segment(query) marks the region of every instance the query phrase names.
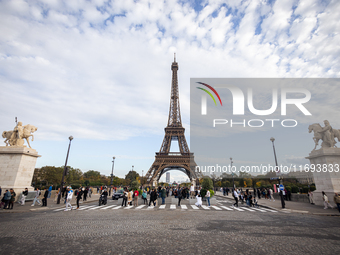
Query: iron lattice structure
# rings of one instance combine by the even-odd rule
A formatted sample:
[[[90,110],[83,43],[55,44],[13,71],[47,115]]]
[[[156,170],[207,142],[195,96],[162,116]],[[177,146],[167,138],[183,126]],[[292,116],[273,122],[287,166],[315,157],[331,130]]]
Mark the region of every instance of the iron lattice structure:
[[[156,153],[155,160],[145,176],[147,185],[153,185],[158,182],[161,176],[165,173],[171,170],[179,170],[185,173],[189,178],[191,182],[196,181],[198,176],[195,170],[196,164],[194,160],[194,155],[190,152],[184,133],[185,129],[182,125],[180,111],[178,80],[177,74],[178,70],[178,64],[175,57],[171,67],[172,73],[172,77],[171,92],[169,114],[168,123],[165,129],[165,135],[159,152]],[[178,141],[179,152],[170,152],[171,142],[172,140]]]

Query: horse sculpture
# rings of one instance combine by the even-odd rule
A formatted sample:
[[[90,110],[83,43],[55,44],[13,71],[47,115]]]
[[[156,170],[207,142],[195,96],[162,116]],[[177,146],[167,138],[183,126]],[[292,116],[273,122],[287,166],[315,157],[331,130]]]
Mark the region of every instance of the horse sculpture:
[[[340,143],[340,130],[336,129],[331,129],[331,131],[324,131],[320,124],[316,123],[314,123],[308,127],[309,131],[309,133],[314,132],[314,136],[313,139],[315,143],[315,146],[313,150],[315,150],[317,146],[320,139],[323,141],[321,145],[321,147],[338,147],[336,146],[335,146],[336,140],[335,142],[334,138],[337,138]],[[325,132],[330,132],[330,142],[326,137]]]
[[[31,133],[35,133],[33,132],[37,131],[37,127],[29,124],[24,126],[23,125],[23,130],[21,139],[26,139],[28,146],[31,148],[29,141],[29,137],[32,137],[32,141],[34,141],[34,135]],[[7,139],[3,142],[6,143],[6,146],[16,146],[17,144],[17,140],[18,140],[14,134],[12,134],[16,131],[5,131],[2,133],[2,137]]]

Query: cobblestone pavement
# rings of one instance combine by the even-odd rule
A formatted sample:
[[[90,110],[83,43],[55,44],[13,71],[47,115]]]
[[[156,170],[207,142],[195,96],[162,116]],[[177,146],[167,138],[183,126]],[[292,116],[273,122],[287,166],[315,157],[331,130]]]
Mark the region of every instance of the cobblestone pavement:
[[[2,214],[0,221],[0,245],[2,254],[127,254],[273,254],[340,254],[339,234],[340,217],[327,217],[267,211],[266,213],[259,212],[230,210],[215,210],[149,209],[145,210],[127,209],[112,210],[105,209],[61,211],[44,211]],[[118,201],[109,201],[109,205],[118,205]]]

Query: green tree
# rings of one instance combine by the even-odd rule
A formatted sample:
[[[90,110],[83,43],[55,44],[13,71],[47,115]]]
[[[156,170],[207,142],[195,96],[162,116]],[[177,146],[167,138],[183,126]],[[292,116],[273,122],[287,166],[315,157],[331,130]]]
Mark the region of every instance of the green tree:
[[[204,177],[202,183],[202,189],[208,190],[213,189],[213,183],[212,179],[208,177]]]
[[[126,183],[127,185],[131,185],[132,182],[137,179],[138,176],[139,178],[139,174],[136,171],[132,170],[131,169],[125,177]]]
[[[136,180],[135,180],[131,182],[131,188],[134,190],[138,189],[140,185],[140,183]]]

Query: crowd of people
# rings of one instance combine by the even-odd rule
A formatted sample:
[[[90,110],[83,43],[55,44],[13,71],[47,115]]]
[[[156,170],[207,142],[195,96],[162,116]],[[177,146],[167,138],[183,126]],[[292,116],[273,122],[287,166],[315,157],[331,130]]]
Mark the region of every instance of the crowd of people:
[[[160,186],[157,188],[149,187],[140,187],[140,189],[133,189],[129,187],[105,187],[107,186],[96,187],[97,191],[101,196],[104,205],[107,201],[107,197],[119,191],[123,194],[122,206],[138,206],[138,198],[141,196],[144,205],[155,206],[160,202],[163,206],[165,203],[165,198],[171,196],[178,199],[178,206],[180,206],[182,200],[191,198],[192,199],[196,198],[195,206],[201,206],[202,204],[201,188],[192,186],[188,187],[164,187]],[[219,190],[228,196],[230,192],[235,200],[234,207],[238,207],[239,203],[257,207],[258,199],[268,199],[271,201],[275,201],[273,194],[273,190],[270,188],[257,188],[252,192],[247,188],[244,192],[242,188],[236,189],[230,189],[226,187]],[[72,209],[71,202],[74,193],[77,205],[76,209],[79,209],[79,204],[80,200],[85,201],[90,197],[94,190],[90,187],[80,187],[74,191],[71,186],[64,186],[61,190],[59,187],[55,194],[54,202],[57,202],[59,196],[66,206],[65,210]],[[47,198],[51,197],[53,185],[50,185],[49,188],[44,188],[41,192],[40,188],[36,188],[32,205],[30,206],[35,206],[36,203],[42,206],[47,206]],[[16,192],[12,189],[7,189],[3,195],[0,204],[0,208],[12,210],[16,199]],[[333,207],[329,202],[328,196],[322,190],[322,198],[324,202],[324,208]],[[29,190],[26,188],[22,192],[19,204],[24,205]],[[340,213],[340,197],[338,193],[335,194],[333,199]],[[285,200],[291,200],[291,194],[289,190],[288,191],[284,190],[282,194]],[[206,199],[208,206],[210,206],[210,192],[208,189],[204,196]],[[308,197],[311,204],[314,204],[313,192],[309,190]],[[2,190],[0,186],[0,197],[2,194]],[[157,201],[161,198],[161,202]],[[140,194],[139,190],[142,190]],[[42,200],[40,198],[42,194]]]

